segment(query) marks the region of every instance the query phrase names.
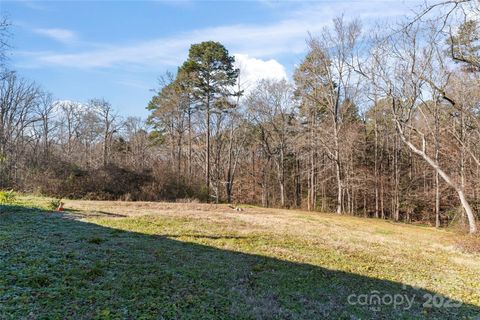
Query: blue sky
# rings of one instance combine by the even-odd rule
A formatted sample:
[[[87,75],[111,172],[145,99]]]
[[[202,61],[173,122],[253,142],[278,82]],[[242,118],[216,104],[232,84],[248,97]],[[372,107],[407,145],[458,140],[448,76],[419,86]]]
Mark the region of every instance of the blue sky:
[[[147,116],[146,106],[152,95],[151,89],[156,87],[158,76],[168,70],[173,71],[188,56],[188,49],[191,44],[207,40],[221,41],[237,60],[250,84],[260,77],[288,78],[305,53],[305,41],[309,32],[314,35],[330,24],[333,18],[343,13],[348,18],[359,17],[367,28],[376,18],[390,21],[404,17],[419,5],[418,1],[290,1],[84,1],[10,1],[0,0],[0,13],[8,17],[13,24],[9,65],[23,76],[38,83],[60,100],[70,99],[84,102],[91,98],[98,97],[107,99],[124,115]]]

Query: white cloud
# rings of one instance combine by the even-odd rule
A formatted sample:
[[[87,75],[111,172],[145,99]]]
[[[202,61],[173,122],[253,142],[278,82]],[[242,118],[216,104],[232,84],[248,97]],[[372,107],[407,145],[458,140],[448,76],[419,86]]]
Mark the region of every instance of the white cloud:
[[[170,37],[119,46],[111,45],[100,49],[71,54],[59,53],[40,53],[36,58],[36,64],[49,65],[55,65],[67,67],[86,68],[126,66],[141,66],[149,68],[153,66],[174,66],[179,64],[186,58],[191,44],[211,40],[218,41],[225,45],[229,50],[258,57],[270,57],[277,54],[288,53],[298,53],[303,51],[308,29],[302,21],[284,21],[280,23],[262,26],[237,25],[200,29]],[[310,27],[319,30],[320,23]]]
[[[247,91],[255,85],[259,81],[263,79],[269,79],[278,80],[287,79],[287,74],[284,66],[274,59],[266,60],[257,59],[244,54],[235,54],[235,63],[236,67],[240,69],[240,80],[242,89]]]
[[[65,43],[71,42],[75,40],[76,36],[74,32],[66,29],[54,28],[48,28],[46,29],[40,28],[34,30],[35,33],[45,36],[57,41]]]
[[[407,9],[397,2],[375,2],[349,1],[336,3],[324,2],[312,5],[304,6],[287,14],[286,18],[267,24],[240,24],[198,29],[168,37],[154,39],[142,42],[117,45],[102,44],[102,48],[73,53],[38,52],[30,56],[33,60],[31,65],[37,66],[52,65],[80,68],[117,67],[137,67],[150,68],[160,66],[175,66],[181,63],[187,56],[189,46],[193,43],[209,40],[219,41],[233,52],[260,58],[268,58],[283,54],[298,54],[305,51],[305,41],[309,32],[314,35],[319,34],[325,26],[330,25],[332,20],[343,12],[353,12],[352,16],[363,18],[367,21],[371,21],[375,17],[398,17],[404,15]],[[75,34],[70,31],[61,29],[37,29],[37,32],[65,42],[75,38]]]

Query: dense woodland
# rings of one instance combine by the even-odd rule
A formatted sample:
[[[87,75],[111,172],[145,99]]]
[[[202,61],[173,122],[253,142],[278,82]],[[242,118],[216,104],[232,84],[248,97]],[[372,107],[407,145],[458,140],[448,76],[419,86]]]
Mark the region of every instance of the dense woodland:
[[[197,201],[244,203],[273,207],[298,208],[410,222],[426,222],[441,227],[456,221],[475,232],[480,210],[480,7],[479,1],[455,0],[423,8],[400,24],[390,25],[362,26],[362,21],[337,18],[321,34],[307,35],[307,53],[296,67],[290,80],[263,80],[256,83],[245,83],[233,57],[221,43],[210,41],[192,45],[187,59],[175,73],[167,73],[160,77],[159,86],[147,107],[152,113],[147,120],[122,117],[108,101],[96,98],[86,102],[58,101],[38,85],[9,69],[5,54],[0,80],[0,187],[60,197],[95,199]],[[2,51],[8,52],[8,21],[4,20],[1,27]]]

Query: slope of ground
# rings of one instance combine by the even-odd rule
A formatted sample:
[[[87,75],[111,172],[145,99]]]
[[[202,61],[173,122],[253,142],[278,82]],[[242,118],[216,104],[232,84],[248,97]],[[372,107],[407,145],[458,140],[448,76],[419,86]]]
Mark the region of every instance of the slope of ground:
[[[398,224],[376,220],[289,210],[247,208],[239,212],[222,205],[132,202],[66,201],[67,212],[60,214],[41,209],[47,199],[27,197],[19,205],[0,207],[0,319],[259,319],[409,319],[426,318],[449,319],[474,319],[480,315],[480,254],[462,252],[456,245],[458,239],[469,240],[466,236],[431,228]]]

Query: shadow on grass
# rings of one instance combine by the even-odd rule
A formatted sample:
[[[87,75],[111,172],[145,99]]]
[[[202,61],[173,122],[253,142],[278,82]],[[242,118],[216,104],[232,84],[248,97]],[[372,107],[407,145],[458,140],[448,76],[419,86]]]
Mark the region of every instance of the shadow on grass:
[[[105,211],[94,210],[94,211],[89,212],[89,214],[84,214],[83,210],[69,208],[69,209],[64,212],[69,213],[73,213],[78,216],[85,217],[91,217],[89,218],[98,217],[104,217],[123,218],[128,217],[127,215],[123,214],[114,213]]]
[[[153,236],[109,228],[72,219],[65,215],[12,206],[0,207],[0,263],[0,319],[62,319],[66,318],[85,319],[311,319],[408,319],[416,318],[471,319],[480,314],[479,306],[463,304],[424,290],[419,290],[397,283],[314,266],[219,249],[202,245],[177,241],[164,236]]]

